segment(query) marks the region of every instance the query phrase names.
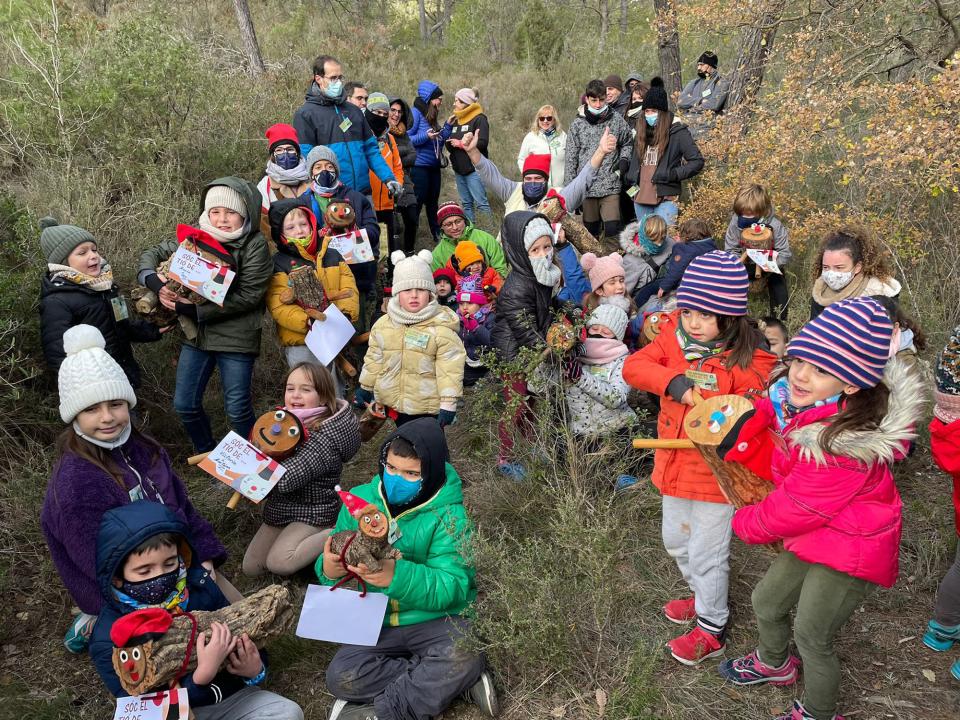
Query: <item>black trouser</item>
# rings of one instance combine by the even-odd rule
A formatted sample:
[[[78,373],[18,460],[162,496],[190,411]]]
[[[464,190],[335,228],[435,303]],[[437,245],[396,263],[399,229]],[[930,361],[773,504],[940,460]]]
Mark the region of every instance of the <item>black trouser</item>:
[[[398,207],[398,211],[403,221],[402,249],[406,255],[412,254],[415,248],[419,219],[419,207],[415,204]]]
[[[376,214],[378,222],[385,225],[387,234],[388,254],[387,260],[389,271],[392,277],[393,264],[389,257],[395,250],[399,248],[399,241],[396,235],[395,218],[395,210],[377,210]]]
[[[420,210],[425,209],[430,230],[434,241],[438,239],[440,232],[437,214],[441,189],[441,171],[439,167],[428,167],[414,166],[412,173],[415,189],[417,215],[419,219]]]
[[[788,313],[788,304],[789,296],[786,276],[774,273],[768,273],[768,291],[770,303],[770,313],[782,321],[786,322]]]

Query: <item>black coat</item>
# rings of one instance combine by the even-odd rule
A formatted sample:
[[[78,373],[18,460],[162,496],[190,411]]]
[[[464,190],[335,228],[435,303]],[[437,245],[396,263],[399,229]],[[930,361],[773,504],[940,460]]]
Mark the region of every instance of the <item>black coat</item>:
[[[122,368],[133,387],[137,388],[140,383],[140,369],[134,358],[131,348],[131,342],[151,342],[162,339],[158,327],[143,320],[130,319],[116,320],[114,312],[114,301],[125,302],[115,284],[108,290],[96,291],[60,278],[52,281],[45,271],[41,281],[40,306],[42,348],[48,367],[56,374],[65,356],[63,348],[63,334],[70,328],[80,324],[87,324],[96,327],[104,336],[106,350]],[[128,313],[133,309],[127,304]]]
[[[704,168],[704,158],[685,124],[673,121],[670,128],[668,144],[666,151],[659,161],[651,181],[656,187],[658,196],[663,197],[680,195],[682,182],[698,174]],[[635,184],[639,176],[639,159],[635,150],[631,155],[631,160],[626,177],[627,186]]]

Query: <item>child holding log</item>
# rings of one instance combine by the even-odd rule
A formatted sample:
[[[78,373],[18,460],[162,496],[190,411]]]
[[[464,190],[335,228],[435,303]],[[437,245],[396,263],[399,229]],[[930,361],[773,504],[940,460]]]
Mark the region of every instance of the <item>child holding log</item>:
[[[733,531],[748,544],[783,542],[784,547],[751,595],[759,632],[759,649],[721,665],[720,672],[730,682],[742,686],[768,682],[779,685],[795,684],[802,659],[806,692],[780,720],[836,720],[841,667],[833,646],[837,633],[875,586],[892,587],[897,577],[902,505],[891,470],[892,463],[905,455],[926,402],[922,378],[894,355],[899,348],[899,336],[886,310],[873,298],[861,297],[834,303],[801,329],[787,347],[788,373],[771,384],[768,399],[763,399],[726,434],[718,452],[725,460],[740,463],[776,486],[761,502],[738,509],[733,519]],[[789,654],[790,616],[795,607],[794,638],[801,659]]]
[[[652,342],[627,359],[622,373],[630,386],[660,395],[661,410],[658,419],[658,439],[685,439],[684,417],[700,398],[724,394],[762,394],[776,357],[762,348],[763,336],[747,315],[748,275],[738,257],[719,250],[695,258],[688,266],[677,289],[678,310],[661,318],[661,330]],[[721,491],[714,475],[697,449],[657,449],[652,480],[662,494],[662,527],[664,547],[675,560],[693,595],[668,602],[662,610],[669,621],[680,624],[696,621],[695,628],[667,643],[674,659],[691,666],[723,652],[729,612],[727,602],[729,566],[730,521],[735,510]]]

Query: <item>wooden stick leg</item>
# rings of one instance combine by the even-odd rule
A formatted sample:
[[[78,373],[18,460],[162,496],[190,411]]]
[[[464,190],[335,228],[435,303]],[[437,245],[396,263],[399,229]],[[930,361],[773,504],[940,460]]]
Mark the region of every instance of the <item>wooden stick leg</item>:
[[[668,439],[646,438],[638,438],[633,440],[632,444],[634,449],[693,449],[696,447],[693,442],[687,439]]]
[[[356,377],[357,371],[355,367],[347,360],[342,355],[338,355],[335,359],[337,367],[349,377]]]
[[[193,455],[187,459],[188,464],[192,466],[197,465],[206,458],[209,454],[209,452]]]
[[[235,510],[238,504],[242,494],[238,492],[234,492],[228,502],[227,507],[232,510]]]

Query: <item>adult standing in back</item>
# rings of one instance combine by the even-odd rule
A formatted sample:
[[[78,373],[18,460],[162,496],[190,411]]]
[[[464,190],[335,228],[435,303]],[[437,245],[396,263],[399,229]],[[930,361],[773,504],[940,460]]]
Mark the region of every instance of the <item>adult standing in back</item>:
[[[371,193],[369,174],[370,170],[398,196],[402,188],[383,158],[376,138],[358,105],[346,102],[343,69],[338,60],[332,56],[322,55],[315,60],[313,66],[313,80],[304,103],[294,114],[293,124],[300,142],[302,155],[307,156],[312,148],[319,145],[328,146],[337,156],[341,171],[340,180],[344,185],[369,197]]]
[[[567,138],[555,109],[552,105],[544,105],[539,108],[533,119],[530,131],[523,139],[517,159],[518,169],[523,172],[527,157],[533,154],[542,155],[551,154],[550,173],[548,179],[548,187],[558,189],[564,186],[565,151]]]
[[[394,249],[402,249],[406,255],[412,254],[414,249],[418,222],[418,208],[414,184],[412,175],[417,153],[409,137],[408,130],[413,124],[413,115],[407,103],[400,98],[395,98],[390,101],[389,118],[389,131],[396,143],[400,155],[404,176],[402,193],[396,204],[398,212],[403,220],[402,248],[390,246],[391,255]]]
[[[476,214],[481,213],[489,215],[491,211],[484,186],[471,161],[462,147],[462,138],[469,132],[478,137],[478,149],[484,157],[488,157],[488,147],[490,132],[488,120],[479,101],[478,91],[471,88],[462,88],[455,94],[453,114],[449,121],[452,129],[447,144],[463,211],[470,222],[476,225]]]
[[[718,56],[710,51],[704,51],[698,59],[697,66],[697,78],[689,82],[682,90],[677,102],[677,107],[688,121],[695,139],[699,137],[713,127],[715,116],[723,113],[725,108],[730,86],[729,81],[721,76],[718,70]]]
[[[418,223],[421,210],[426,207],[428,223],[434,240],[438,238],[440,230],[436,217],[438,208],[441,185],[441,168],[447,162],[443,152],[443,144],[449,137],[452,129],[449,124],[440,125],[438,121],[440,107],[443,100],[443,91],[437,84],[424,79],[418,86],[417,96],[413,104],[413,125],[407,130],[417,155],[412,174],[417,198],[416,215]]]

